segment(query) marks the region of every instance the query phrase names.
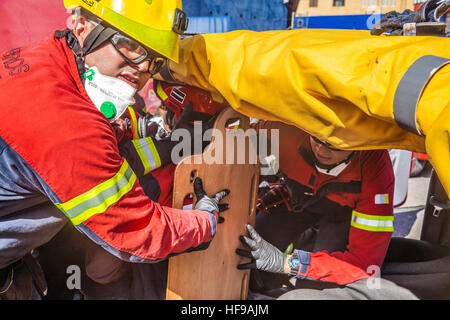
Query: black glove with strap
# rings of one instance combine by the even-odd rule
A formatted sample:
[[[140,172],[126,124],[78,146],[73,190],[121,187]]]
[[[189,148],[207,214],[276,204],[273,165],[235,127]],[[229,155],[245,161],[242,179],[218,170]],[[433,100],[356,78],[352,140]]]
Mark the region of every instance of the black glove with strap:
[[[173,136],[176,131],[182,129],[187,130],[190,141],[190,154],[185,154],[181,155],[183,158],[190,155],[201,153],[209,143],[209,141],[203,141],[203,135],[205,131],[213,127],[216,117],[214,116],[208,116],[208,120],[205,118],[201,119],[198,117],[198,113],[193,111],[194,105],[190,102],[188,102],[176,122],[169,136],[165,138],[155,142],[155,146],[160,156],[162,165],[172,163],[172,149],[179,143],[186,143],[182,140],[186,135],[182,132],[178,135],[182,139],[180,141],[174,140]],[[202,130],[194,130],[193,121],[201,121],[202,126]],[[195,150],[196,143],[201,145],[201,150]],[[180,157],[180,155],[176,156]]]
[[[190,135],[191,141],[195,139],[202,139],[202,137],[194,137],[194,131],[192,127],[189,123],[193,107],[192,103],[188,103],[186,107],[182,112],[174,127],[171,132],[171,134],[163,139],[159,140],[153,139],[154,144],[157,151],[159,155],[161,161],[161,165],[164,166],[172,163],[172,150],[180,141],[172,141],[172,135],[175,129],[184,129],[188,130]]]
[[[270,209],[284,204],[289,211],[292,211],[292,207],[290,203],[291,195],[284,181],[276,183],[269,183],[267,190],[262,196],[258,198],[256,206],[258,210],[261,210],[267,214],[271,213]]]
[[[251,251],[236,249],[237,254],[244,257],[251,258],[253,262],[238,265],[237,269],[256,269],[276,273],[285,273],[284,270],[285,260],[287,255],[274,246],[263,239],[249,223],[247,228],[250,238],[243,236],[239,236],[242,243],[251,248]]]

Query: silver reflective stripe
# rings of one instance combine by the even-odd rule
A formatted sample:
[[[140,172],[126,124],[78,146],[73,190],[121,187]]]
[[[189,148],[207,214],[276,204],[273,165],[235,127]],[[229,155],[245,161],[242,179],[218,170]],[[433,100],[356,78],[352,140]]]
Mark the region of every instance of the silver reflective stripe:
[[[394,216],[382,216],[370,215],[357,212],[353,211],[352,213],[351,226],[360,229],[368,231],[379,232],[393,232],[394,228]]]
[[[156,161],[150,148],[147,142],[148,140],[143,139],[143,141],[140,141],[140,144],[148,162],[150,166],[150,172],[158,167]]]
[[[402,128],[418,135],[423,135],[417,127],[416,114],[418,103],[427,84],[437,71],[446,65],[450,63],[450,59],[431,55],[427,55],[420,58],[411,65],[402,78],[397,88],[394,99],[394,118],[398,125]]]
[[[393,221],[391,220],[375,220],[367,219],[355,216],[353,216],[351,220],[359,224],[369,227],[381,228],[386,227],[393,227]]]
[[[144,167],[144,174],[146,174],[153,170],[158,169],[161,165],[161,161],[157,150],[151,137],[135,140],[131,140],[141,160]]]

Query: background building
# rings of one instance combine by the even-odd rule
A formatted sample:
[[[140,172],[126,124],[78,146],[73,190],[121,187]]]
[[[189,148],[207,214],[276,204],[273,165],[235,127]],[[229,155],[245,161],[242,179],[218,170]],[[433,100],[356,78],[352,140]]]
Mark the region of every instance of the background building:
[[[188,31],[189,34],[203,33],[222,32],[245,29],[257,31],[286,29],[288,25],[288,7],[289,1],[279,0],[183,0],[183,10],[187,13],[190,20]]]
[[[414,9],[414,0],[305,0],[300,2],[297,11],[297,15],[304,16],[318,16],[349,15],[358,15],[378,13],[384,13],[395,10],[400,12],[406,9]]]
[[[325,28],[369,30],[375,22],[381,19],[382,15],[390,11],[402,12],[407,9],[413,10],[426,0],[304,0],[299,2],[294,23],[294,28]]]

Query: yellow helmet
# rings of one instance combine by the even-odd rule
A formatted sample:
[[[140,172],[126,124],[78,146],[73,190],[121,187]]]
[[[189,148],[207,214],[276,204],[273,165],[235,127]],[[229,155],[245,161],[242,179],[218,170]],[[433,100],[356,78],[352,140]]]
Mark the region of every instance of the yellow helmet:
[[[187,20],[186,16],[182,10],[182,0],[64,0],[64,4],[67,9],[73,9],[77,7],[82,7],[107,23],[165,57],[178,63],[178,55],[180,35],[187,29]]]

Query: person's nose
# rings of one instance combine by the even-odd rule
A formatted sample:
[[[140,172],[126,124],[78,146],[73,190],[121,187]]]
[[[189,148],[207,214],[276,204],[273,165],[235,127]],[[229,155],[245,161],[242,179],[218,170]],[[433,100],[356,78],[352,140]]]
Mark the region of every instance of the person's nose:
[[[149,60],[145,60],[140,63],[135,65],[137,70],[141,72],[142,73],[148,72],[149,68],[150,61]]]
[[[324,145],[321,144],[317,146],[317,152],[323,155],[329,155],[331,152],[331,150]]]

